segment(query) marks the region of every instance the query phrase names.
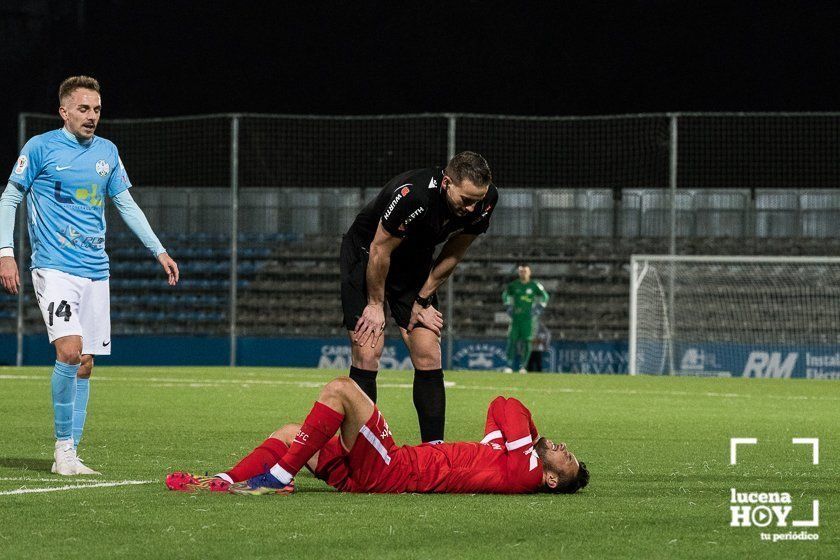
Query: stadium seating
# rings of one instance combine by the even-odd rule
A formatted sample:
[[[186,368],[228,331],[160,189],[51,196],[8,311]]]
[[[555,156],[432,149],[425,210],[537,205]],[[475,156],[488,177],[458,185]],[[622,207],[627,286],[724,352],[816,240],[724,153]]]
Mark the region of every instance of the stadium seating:
[[[510,190],[488,235],[480,238],[454,274],[452,322],[458,337],[504,337],[506,330],[499,293],[515,276],[515,263],[521,259],[531,263],[534,278],[542,282],[553,297],[543,319],[555,338],[578,340],[626,339],[628,326],[629,264],[631,254],[668,254],[670,213],[667,190],[627,189],[617,201],[610,190]],[[344,336],[340,308],[338,255],[342,232],[355,210],[349,208],[377,191],[371,188],[344,201],[330,189],[315,198],[298,193],[256,189],[246,195],[237,246],[236,332],[245,336]],[[112,319],[114,334],[170,334],[227,335],[230,329],[231,242],[228,223],[205,223],[208,231],[183,231],[177,227],[182,213],[155,214],[167,206],[164,194],[148,188],[148,212],[165,246],[179,263],[183,279],[175,289],[167,286],[160,268],[118,218],[110,218],[108,248],[112,264]],[[679,191],[677,198],[677,254],[809,255],[840,255],[840,195],[832,191],[759,190],[753,194],[739,189],[728,191]],[[13,296],[0,295],[0,332],[14,332],[16,309]],[[29,286],[25,311],[25,332],[43,332],[42,321]],[[220,192],[203,193],[198,202],[219,205]],[[318,220],[318,234],[309,227],[296,227],[306,220]],[[285,222],[288,231],[262,232]],[[446,310],[447,289],[439,292],[442,310]]]

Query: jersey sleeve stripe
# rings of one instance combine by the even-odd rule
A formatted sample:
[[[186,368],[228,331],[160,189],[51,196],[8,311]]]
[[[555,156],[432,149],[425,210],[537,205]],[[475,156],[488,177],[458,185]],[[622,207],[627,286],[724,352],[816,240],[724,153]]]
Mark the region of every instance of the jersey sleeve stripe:
[[[528,445],[532,445],[533,441],[530,435],[528,435],[512,442],[508,442],[505,444],[508,451],[512,451],[526,446]]]
[[[360,428],[360,432],[363,436],[374,448],[382,458],[386,465],[390,465],[391,459],[387,451],[381,442],[370,430],[365,424]]]
[[[15,181],[9,179],[8,183],[16,187],[20,192],[24,193],[26,192],[26,188],[21,184]]]
[[[493,440],[502,438],[504,436],[500,430],[495,430],[485,435],[485,436],[480,443],[485,444]]]

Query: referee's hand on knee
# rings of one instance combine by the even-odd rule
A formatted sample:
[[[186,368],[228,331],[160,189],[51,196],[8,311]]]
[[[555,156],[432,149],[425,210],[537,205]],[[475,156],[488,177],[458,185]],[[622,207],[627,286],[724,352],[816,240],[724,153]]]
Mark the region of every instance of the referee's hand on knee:
[[[366,306],[354,329],[354,342],[360,346],[364,346],[370,343],[371,348],[375,347],[377,342],[384,331],[385,325],[384,309],[383,305],[374,303]]]
[[[443,327],[443,314],[433,306],[423,308],[419,303],[415,303],[412,309],[412,313],[407,330],[410,333],[416,325],[420,325],[427,328],[433,332],[438,336],[441,336],[441,331]]]

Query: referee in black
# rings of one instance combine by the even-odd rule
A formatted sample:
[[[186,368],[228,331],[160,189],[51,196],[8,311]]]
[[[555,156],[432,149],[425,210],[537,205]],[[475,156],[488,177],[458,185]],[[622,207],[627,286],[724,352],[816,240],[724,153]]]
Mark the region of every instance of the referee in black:
[[[473,152],[465,151],[454,156],[445,168],[431,168],[408,171],[391,179],[375,199],[365,206],[343,238],[340,257],[343,321],[351,340],[352,354],[351,378],[376,402],[376,377],[384,344],[386,306],[399,328],[414,365],[413,401],[418,414],[422,442],[441,442],[444,436],[445,399],[440,340],[443,318],[438,308],[436,291],[451,274],[477,236],[487,231],[492,213],[497,204],[498,194],[486,159]],[[434,258],[435,248],[444,243],[438,256]]]

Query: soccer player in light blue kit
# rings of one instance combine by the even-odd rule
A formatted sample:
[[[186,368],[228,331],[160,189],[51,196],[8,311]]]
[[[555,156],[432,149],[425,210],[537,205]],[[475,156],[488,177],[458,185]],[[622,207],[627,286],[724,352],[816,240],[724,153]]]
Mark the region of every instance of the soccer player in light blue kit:
[[[86,76],[74,76],[64,81],[59,88],[60,114],[65,127],[31,138],[24,146],[0,200],[0,282],[8,293],[18,294],[20,283],[13,248],[14,225],[17,207],[27,195],[28,229],[32,249],[31,268],[34,289],[47,329],[50,341],[56,348],[56,360],[51,382],[56,444],[52,471],[62,475],[99,474],[82,463],[75,452],[84,428],[94,356],[111,354],[109,286],[109,261],[104,247],[106,227],[104,211],[106,197],[111,198],[125,222],[157,259],[168,276],[169,285],[174,286],[179,278],[178,266],[166,252],[128,190],[131,186],[115,144],[94,134],[100,117],[101,105],[98,81]]]

